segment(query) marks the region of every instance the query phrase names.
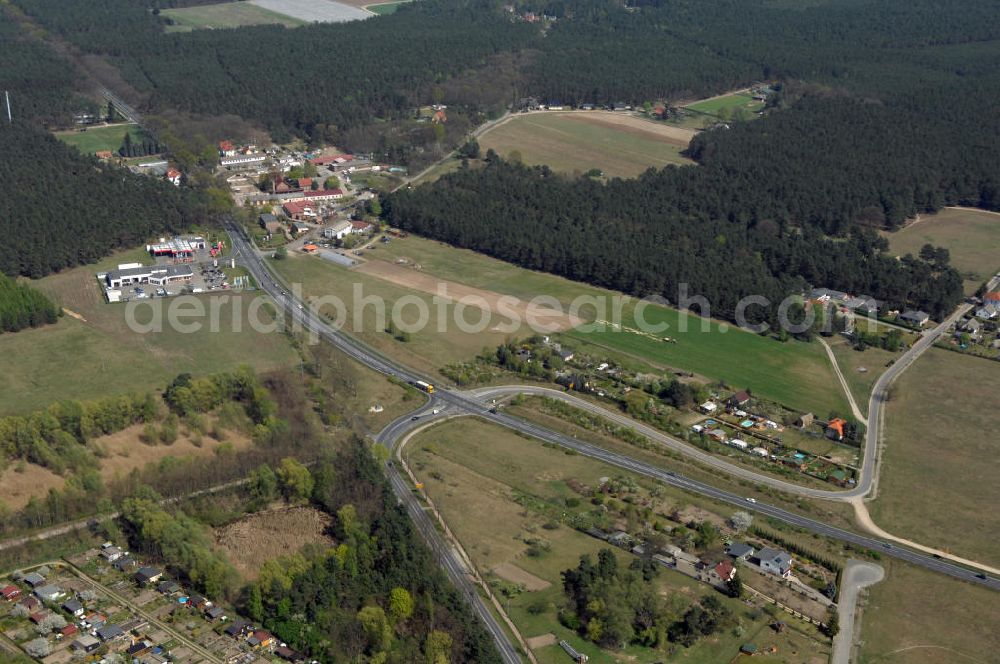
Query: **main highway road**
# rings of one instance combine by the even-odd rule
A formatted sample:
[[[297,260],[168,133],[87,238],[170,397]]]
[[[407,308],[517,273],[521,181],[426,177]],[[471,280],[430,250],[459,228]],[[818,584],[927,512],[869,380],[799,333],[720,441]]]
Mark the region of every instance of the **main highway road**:
[[[377,437],[377,442],[390,448],[407,432],[433,418],[461,415],[472,415],[649,478],[785,522],[791,525],[966,581],[1000,590],[1000,581],[937,557],[894,545],[888,541],[847,531],[774,506],[747,498],[573,438],[493,409],[492,404],[478,394],[438,389],[423,407],[390,423]],[[293,297],[260,257],[241,228],[230,224],[234,255],[256,280],[261,289],[273,298],[295,325],[300,326],[372,369],[391,377],[411,383],[423,379],[415,371],[373,350],[347,334],[329,325]],[[393,466],[387,468],[394,492],[408,510],[454,583],[468,598],[496,640],[505,661],[520,661],[515,647],[480,597],[461,564],[433,526],[410,487]],[[865,453],[865,470],[858,489],[871,488],[874,476],[873,469],[878,441],[877,431],[888,386],[899,373],[937,339],[948,323],[967,312],[970,305],[964,305],[944,323],[925,334],[877,382],[870,405],[869,441]]]

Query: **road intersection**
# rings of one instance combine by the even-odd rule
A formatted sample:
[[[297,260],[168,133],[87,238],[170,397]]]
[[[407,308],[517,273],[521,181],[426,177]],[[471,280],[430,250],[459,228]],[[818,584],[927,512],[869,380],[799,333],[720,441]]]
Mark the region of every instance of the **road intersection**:
[[[422,407],[392,422],[375,436],[375,442],[391,450],[407,433],[432,421],[461,416],[474,416],[669,485],[767,516],[806,530],[963,580],[1000,591],[1000,580],[946,559],[947,555],[926,547],[927,553],[895,545],[883,538],[861,535],[758,501],[750,503],[745,497],[574,438],[492,408],[492,401],[499,395],[528,392],[566,399],[572,395],[541,387],[519,385],[470,391],[436,390]],[[691,446],[623,416],[573,396],[574,405],[602,411],[598,414],[630,427],[686,455],[735,476],[801,496],[850,502],[867,513],[862,500],[876,488],[879,443],[884,417],[883,408],[893,381],[940,337],[953,323],[972,308],[966,303],[934,329],[927,331],[877,380],[870,397],[867,437],[857,485],[848,491],[833,491],[800,486],[760,474],[707,455]],[[230,223],[234,255],[298,328],[309,331],[373,370],[410,384],[423,379],[417,372],[381,354],[325,322],[295,298],[267,266],[242,229]],[[493,637],[505,662],[521,662],[515,645],[478,592],[459,555],[443,539],[412,488],[391,461],[386,465],[391,486],[456,587],[465,595]],[[988,286],[995,287],[1000,277],[994,277]]]

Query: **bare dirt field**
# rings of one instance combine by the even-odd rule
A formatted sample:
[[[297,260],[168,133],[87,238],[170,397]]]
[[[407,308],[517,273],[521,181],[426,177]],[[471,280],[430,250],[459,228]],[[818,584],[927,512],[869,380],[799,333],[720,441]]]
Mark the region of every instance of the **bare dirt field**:
[[[382,279],[401,286],[433,295],[440,295],[446,300],[453,302],[461,302],[499,316],[505,321],[510,320],[508,313],[516,313],[523,322],[530,316],[546,324],[551,324],[561,331],[581,324],[583,320],[561,312],[556,312],[543,306],[491,291],[472,287],[455,282],[443,280],[432,275],[423,273],[415,267],[377,260],[373,260],[358,265],[355,270],[364,274]]]
[[[266,561],[298,551],[307,544],[333,544],[334,540],[324,533],[332,521],[330,516],[316,509],[308,507],[289,507],[256,513],[215,530],[216,544],[227,556],[246,581],[256,579],[260,568]]]
[[[526,639],[526,642],[529,648],[533,650],[552,645],[558,642],[555,634],[549,633]]]
[[[547,588],[552,584],[534,575],[509,562],[505,562],[496,566],[491,570],[498,576],[510,582],[522,585],[528,591],[534,591],[543,590]]]
[[[95,439],[92,444],[106,453],[100,460],[100,474],[105,483],[117,477],[125,477],[134,470],[159,461],[169,456],[177,458],[191,457],[195,458],[210,457],[223,442],[230,444],[237,451],[248,448],[252,441],[242,433],[226,431],[225,441],[221,442],[204,435],[200,446],[194,443],[191,436],[181,432],[175,442],[170,445],[159,444],[150,445],[140,441],[143,425],[135,425],[117,433]],[[26,463],[19,473],[16,466],[9,467],[0,474],[0,501],[13,509],[23,508],[32,496],[43,499],[51,488],[59,489],[63,486],[64,478],[41,466]]]
[[[566,115],[574,120],[601,127],[613,128],[635,136],[645,136],[668,142],[683,148],[687,147],[692,139],[698,132],[692,129],[688,129],[642,119],[626,114],[610,112],[586,112]]]

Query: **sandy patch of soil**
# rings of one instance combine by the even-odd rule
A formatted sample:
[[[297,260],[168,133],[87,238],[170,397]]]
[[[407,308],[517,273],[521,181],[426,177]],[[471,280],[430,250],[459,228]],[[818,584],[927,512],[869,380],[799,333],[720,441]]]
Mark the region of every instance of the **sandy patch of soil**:
[[[551,633],[546,634],[526,639],[526,643],[531,650],[535,650],[552,645],[557,644],[557,636]]]
[[[253,514],[215,530],[216,545],[221,548],[246,581],[257,579],[260,568],[266,561],[296,552],[309,543],[333,545],[335,541],[324,533],[332,522],[332,517],[319,510],[309,507],[287,507]]]
[[[499,322],[510,322],[512,313],[518,316],[522,322],[527,320],[529,316],[546,326],[552,326],[554,331],[569,329],[584,322],[580,318],[530,302],[526,302],[514,297],[445,280],[423,273],[413,267],[377,260],[372,260],[359,265],[355,269],[364,274],[382,279],[403,287],[433,295],[438,295],[450,302],[461,302],[499,316]]]
[[[536,576],[526,571],[511,563],[504,562],[496,566],[491,570],[499,577],[510,582],[522,585],[528,591],[539,591],[548,588],[551,584],[547,581]]]
[[[698,132],[691,129],[672,126],[664,123],[657,123],[621,113],[580,112],[563,114],[563,117],[593,125],[616,129],[633,135],[646,137],[686,148],[692,139]]]

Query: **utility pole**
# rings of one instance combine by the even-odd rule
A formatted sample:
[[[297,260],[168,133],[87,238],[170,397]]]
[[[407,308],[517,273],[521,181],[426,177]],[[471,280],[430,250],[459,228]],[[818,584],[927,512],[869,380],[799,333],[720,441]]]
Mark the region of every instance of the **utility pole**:
[[[5,96],[6,108],[8,119],[8,123],[12,125],[12,117],[9,96],[9,91],[5,91]]]

